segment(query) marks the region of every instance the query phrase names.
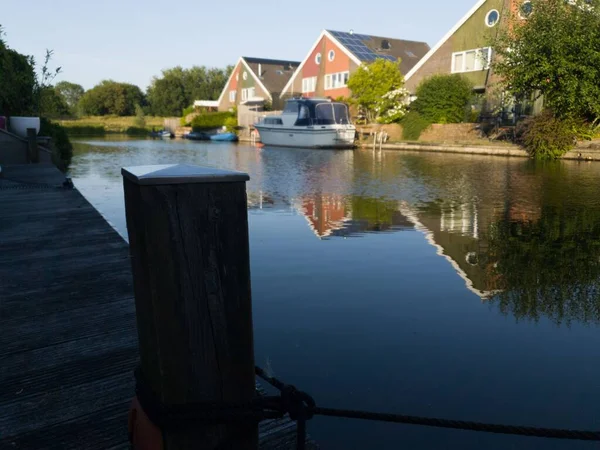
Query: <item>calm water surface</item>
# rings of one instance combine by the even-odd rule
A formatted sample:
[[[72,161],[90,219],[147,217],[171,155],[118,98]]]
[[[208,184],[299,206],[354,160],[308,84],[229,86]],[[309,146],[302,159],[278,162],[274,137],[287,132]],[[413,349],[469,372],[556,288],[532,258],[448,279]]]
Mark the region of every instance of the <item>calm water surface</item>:
[[[566,428],[600,429],[600,163],[566,162],[542,165],[525,160],[476,156],[360,151],[319,151],[177,141],[93,141],[78,142],[71,172],[76,186],[124,236],[126,232],[120,167],[145,164],[188,163],[247,171],[251,177],[248,187],[256,356],[257,364],[270,367],[275,375],[311,393],[322,405],[471,420]],[[319,418],[310,422],[309,433],[326,449],[530,449],[592,449],[592,444],[510,437],[416,427]]]

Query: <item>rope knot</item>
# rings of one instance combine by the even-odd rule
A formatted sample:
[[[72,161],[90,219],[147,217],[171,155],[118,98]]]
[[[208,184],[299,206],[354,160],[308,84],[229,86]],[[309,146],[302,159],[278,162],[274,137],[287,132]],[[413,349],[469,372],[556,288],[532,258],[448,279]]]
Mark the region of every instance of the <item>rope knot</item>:
[[[316,407],[316,403],[312,397],[306,393],[298,390],[295,386],[287,385],[281,390],[281,400],[284,411],[288,412],[293,421],[299,420],[303,421],[311,419],[314,415],[314,408]]]

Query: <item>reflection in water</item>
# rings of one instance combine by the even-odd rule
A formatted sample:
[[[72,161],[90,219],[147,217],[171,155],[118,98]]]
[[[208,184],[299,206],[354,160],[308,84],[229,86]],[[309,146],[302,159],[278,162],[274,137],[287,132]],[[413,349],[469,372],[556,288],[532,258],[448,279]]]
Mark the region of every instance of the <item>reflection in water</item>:
[[[595,358],[600,341],[597,326],[600,322],[600,164],[573,162],[542,165],[522,159],[402,152],[343,151],[258,148],[242,145],[149,141],[97,141],[77,145],[72,174],[76,187],[125,235],[121,167],[142,164],[188,163],[243,170],[251,175],[247,187],[251,246],[253,301],[257,361],[266,361],[278,375],[301,386],[327,405],[451,417],[459,419],[577,428],[596,428],[600,367]],[[325,448],[398,448],[399,439],[408,448],[532,449],[532,441],[413,428],[403,429],[400,439],[397,428],[365,424],[315,420],[310,431]],[[574,448],[571,443],[550,443],[543,448]]]

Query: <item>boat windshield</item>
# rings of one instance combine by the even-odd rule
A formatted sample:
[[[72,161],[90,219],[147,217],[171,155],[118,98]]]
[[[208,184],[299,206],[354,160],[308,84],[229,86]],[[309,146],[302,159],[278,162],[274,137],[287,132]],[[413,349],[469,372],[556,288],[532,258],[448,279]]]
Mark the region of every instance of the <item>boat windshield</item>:
[[[347,105],[341,103],[322,103],[317,105],[315,109],[316,115],[316,120],[317,124],[325,125],[338,124],[350,124]]]

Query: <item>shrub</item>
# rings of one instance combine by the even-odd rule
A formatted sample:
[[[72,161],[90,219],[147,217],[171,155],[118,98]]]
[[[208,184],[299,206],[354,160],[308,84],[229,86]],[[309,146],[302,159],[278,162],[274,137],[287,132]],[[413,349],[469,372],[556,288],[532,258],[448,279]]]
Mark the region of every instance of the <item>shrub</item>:
[[[135,127],[142,128],[146,127],[146,123],[145,114],[143,109],[139,104],[135,104],[135,114],[136,112],[134,123],[135,123]]]
[[[184,118],[190,114],[193,114],[191,113],[195,112],[195,108],[193,105],[183,109],[182,113],[182,117]]]
[[[137,136],[148,135],[149,131],[144,127],[130,126],[132,127],[128,127],[125,131],[126,134],[132,136]]]
[[[225,120],[225,121],[224,125],[229,132],[236,132],[236,131],[238,127],[238,122],[237,117],[230,117]]]
[[[415,111],[410,111],[402,118],[401,123],[403,128],[402,135],[403,139],[408,140],[418,140],[422,132],[432,124],[420,114]]]
[[[518,142],[525,147],[530,156],[539,159],[555,159],[561,157],[575,146],[578,137],[583,134],[584,130],[589,129],[583,122],[572,119],[559,119],[551,111],[547,111],[539,115],[528,119],[522,124],[518,137]]]
[[[411,109],[416,111],[431,123],[457,123],[464,122],[470,111],[470,103],[473,97],[473,86],[467,79],[458,74],[450,75],[435,75],[423,81],[416,90],[417,99],[411,104]]]
[[[102,125],[70,125],[66,126],[63,126],[67,134],[73,136],[102,136],[106,134],[106,128]]]
[[[73,153],[73,148],[65,128],[60,125],[45,118],[41,118],[40,130],[40,134],[51,137],[52,139],[51,147],[52,153],[52,160],[57,167],[63,171],[67,171],[71,161]]]
[[[226,120],[232,118],[237,121],[237,117],[234,113],[228,112],[213,112],[211,113],[207,113],[201,114],[195,117],[192,121],[191,125],[195,131],[199,131],[211,129],[220,128],[226,125]]]

